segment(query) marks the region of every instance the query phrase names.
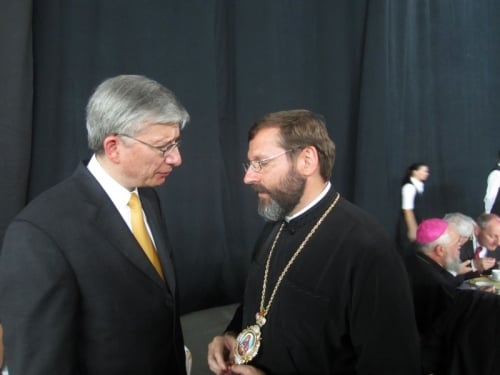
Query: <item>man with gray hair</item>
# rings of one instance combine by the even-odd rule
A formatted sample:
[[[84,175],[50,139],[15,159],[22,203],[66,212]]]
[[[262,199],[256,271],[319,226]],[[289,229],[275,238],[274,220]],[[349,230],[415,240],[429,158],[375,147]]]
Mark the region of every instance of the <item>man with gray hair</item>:
[[[458,233],[461,238],[461,242],[465,243],[466,241],[471,239],[474,234],[475,229],[477,225],[473,218],[458,212],[454,212],[452,213],[448,213],[442,218],[450,224],[456,229]]]
[[[412,288],[418,329],[423,340],[430,336],[433,324],[436,320],[448,307],[453,301],[458,286],[454,275],[451,271],[457,271],[460,264],[459,252],[460,248],[460,239],[456,229],[442,219],[433,218],[425,220],[418,226],[416,239],[417,251],[415,255],[407,259],[406,263]]]
[[[472,266],[473,260],[468,258],[463,258],[463,248],[472,248],[472,241],[477,225],[473,218],[458,212],[454,212],[452,213],[447,213],[443,218],[449,225],[453,226],[459,235],[460,249],[460,258],[463,260],[460,264],[458,271],[456,269],[451,271],[458,274],[457,278],[457,282],[461,282],[466,279],[467,279],[479,276],[476,272],[472,271]]]
[[[497,315],[500,310],[499,298],[491,293],[457,288],[456,278],[451,270],[456,270],[460,263],[460,236],[455,227],[443,219],[431,218],[420,223],[417,230],[417,251],[415,255],[407,258],[406,263],[413,293],[415,312],[421,343],[423,367],[424,373],[488,373],[475,370],[497,360],[494,351],[481,351],[470,337],[482,336],[482,327],[497,327]],[[484,341],[490,343],[492,348],[497,346],[498,331],[494,331],[484,337]],[[456,353],[468,352],[468,356],[455,361]],[[494,288],[484,288],[485,292],[494,292]],[[494,316],[493,321],[489,317]],[[467,322],[464,328],[463,322]]]
[[[179,149],[181,131],[189,119],[189,115],[172,92],[157,82],[142,76],[122,75],[106,80],[97,87],[87,106],[88,145],[94,152],[89,164],[80,164],[73,175],[33,200],[11,223],[6,233],[0,259],[0,315],[3,323],[7,365],[11,375],[81,374],[97,375],[150,374],[186,374],[184,349],[176,298],[176,286],[170,246],[158,197],[153,188],[162,184],[182,161]]]
[[[472,277],[477,277],[483,274],[489,275],[492,268],[496,267],[496,263],[500,258],[500,251],[496,251],[500,243],[500,219],[497,215],[484,213],[477,218],[473,233],[470,241],[463,245],[461,252],[461,258],[463,261],[470,260],[472,268]]]

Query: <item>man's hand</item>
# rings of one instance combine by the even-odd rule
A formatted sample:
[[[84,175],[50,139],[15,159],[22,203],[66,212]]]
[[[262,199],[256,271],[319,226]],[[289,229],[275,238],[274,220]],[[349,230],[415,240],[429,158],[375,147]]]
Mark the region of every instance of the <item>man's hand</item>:
[[[469,272],[472,271],[471,260],[467,260],[461,263],[460,262],[459,268],[457,273],[460,274],[464,274]]]
[[[223,335],[225,336],[215,336],[208,346],[208,365],[210,369],[213,373],[218,375],[231,374],[230,366],[234,360],[232,352],[236,344],[236,340],[235,337],[228,334]]]
[[[480,272],[482,272],[491,268],[495,266],[496,262],[495,258],[487,257],[483,258],[473,260],[476,269]]]

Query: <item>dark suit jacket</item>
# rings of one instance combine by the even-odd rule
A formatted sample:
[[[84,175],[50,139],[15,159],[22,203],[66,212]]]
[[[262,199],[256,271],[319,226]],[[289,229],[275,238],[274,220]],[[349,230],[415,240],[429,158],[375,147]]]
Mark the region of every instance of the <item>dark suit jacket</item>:
[[[475,250],[473,246],[473,242],[471,239],[463,245],[460,250],[460,259],[463,261],[468,260],[472,260],[474,257],[474,252]],[[485,271],[481,273],[477,271],[472,271],[464,275],[464,278],[467,279],[478,277],[482,275],[487,275],[491,274],[491,269]],[[500,249],[496,249],[498,250],[492,251],[488,250],[486,256],[494,258],[498,261],[500,261]],[[494,269],[498,268],[498,263],[492,268]]]
[[[0,259],[0,314],[5,331],[6,359],[11,375],[140,374],[185,374],[185,361],[182,336],[176,303],[174,272],[170,255],[170,249],[157,196],[153,189],[140,189],[140,195],[166,277],[166,283],[157,274],[108,196],[82,163],[71,177],[42,194],[28,205],[15,219],[7,229]]]
[[[460,257],[461,261],[463,261],[473,259],[475,250],[473,247],[473,242],[472,240],[468,240],[460,249]]]

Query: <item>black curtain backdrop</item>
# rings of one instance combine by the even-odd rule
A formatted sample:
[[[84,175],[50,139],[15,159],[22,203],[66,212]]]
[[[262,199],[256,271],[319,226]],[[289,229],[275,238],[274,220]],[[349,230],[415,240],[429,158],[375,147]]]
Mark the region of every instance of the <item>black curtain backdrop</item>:
[[[256,197],[242,181],[249,125],[266,112],[303,107],[322,114],[338,149],[333,184],[341,194],[373,214],[393,236],[400,203],[400,181],[406,165],[421,160],[429,165],[432,173],[426,185],[426,216],[440,216],[456,210],[475,217],[482,211],[487,174],[493,166],[499,143],[500,55],[500,2],[493,0],[322,0],[119,0],[2,0],[0,19],[0,130],[0,161],[2,169],[0,227],[0,239],[9,221],[33,197],[71,174],[79,160],[91,156],[86,146],[85,105],[92,91],[101,80],[119,74],[144,74],[174,90],[193,118],[183,134],[183,164],[159,190],[174,250],[183,312],[187,312],[239,300],[254,241],[263,223],[256,213]]]

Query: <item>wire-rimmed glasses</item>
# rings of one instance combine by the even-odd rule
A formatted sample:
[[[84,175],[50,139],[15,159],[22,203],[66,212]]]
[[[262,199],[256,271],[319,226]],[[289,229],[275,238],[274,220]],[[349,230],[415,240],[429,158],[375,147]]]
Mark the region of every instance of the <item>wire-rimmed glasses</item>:
[[[144,145],[161,153],[163,158],[164,158],[170,153],[180,146],[181,141],[180,138],[166,145],[161,147],[152,145],[148,143],[129,135],[125,134],[118,133],[115,135],[128,138],[136,141]]]
[[[297,149],[289,149],[282,152],[263,159],[257,160],[252,160],[242,164],[245,172],[247,172],[249,168],[258,173],[260,173],[265,166],[271,161],[281,156],[296,150]]]

